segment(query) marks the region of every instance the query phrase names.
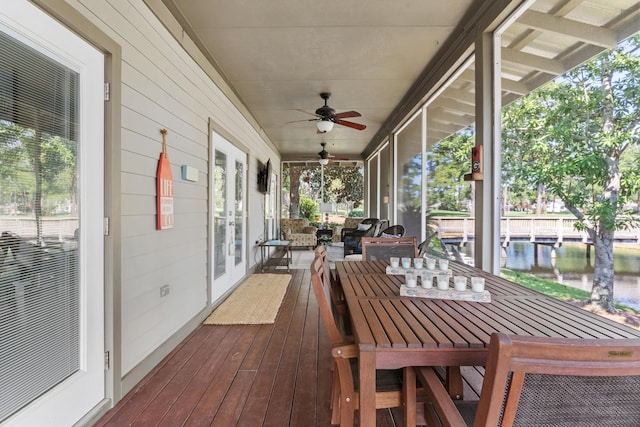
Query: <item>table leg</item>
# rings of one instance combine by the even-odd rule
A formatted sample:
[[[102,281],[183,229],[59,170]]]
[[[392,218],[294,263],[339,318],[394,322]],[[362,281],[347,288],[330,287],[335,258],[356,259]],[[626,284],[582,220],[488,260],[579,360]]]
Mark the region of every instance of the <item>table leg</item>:
[[[451,398],[455,400],[463,400],[463,381],[460,368],[459,366],[450,366],[446,368],[446,377],[445,384]]]
[[[404,427],[415,427],[416,425],[417,410],[416,395],[416,374],[413,367],[405,367],[403,370],[403,391],[402,395],[404,414]]]
[[[360,404],[359,413],[361,426],[376,426],[376,357],[375,352],[367,351],[360,351],[359,358],[359,390]]]

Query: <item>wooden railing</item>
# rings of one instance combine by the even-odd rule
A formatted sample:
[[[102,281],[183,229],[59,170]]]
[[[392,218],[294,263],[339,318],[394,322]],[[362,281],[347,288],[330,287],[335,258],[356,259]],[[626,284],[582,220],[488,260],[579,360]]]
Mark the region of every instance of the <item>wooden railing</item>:
[[[573,218],[559,217],[502,217],[500,225],[501,241],[506,244],[512,241],[527,241],[535,243],[546,243],[559,244],[565,242],[580,242],[590,244],[591,240],[586,232],[577,230],[574,226],[577,220]],[[438,237],[446,243],[462,243],[473,240],[475,236],[475,218],[467,218],[437,217],[433,219],[437,221]],[[627,230],[620,230],[615,232],[615,238],[616,242],[640,243],[640,228],[632,228]]]
[[[67,240],[73,238],[75,232],[79,226],[79,219],[76,217],[70,217],[66,218],[41,218],[42,230],[42,237],[48,239]],[[27,239],[32,239],[37,237],[36,222],[35,218],[13,217],[0,217],[0,233],[7,231]]]

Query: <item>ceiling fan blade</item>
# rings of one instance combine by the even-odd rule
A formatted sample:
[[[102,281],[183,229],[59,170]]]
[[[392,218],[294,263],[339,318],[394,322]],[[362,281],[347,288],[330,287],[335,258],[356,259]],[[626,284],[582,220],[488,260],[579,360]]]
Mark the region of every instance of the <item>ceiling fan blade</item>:
[[[301,120],[297,120],[285,122],[285,124],[287,124],[301,122],[317,121],[319,119],[305,119]]]
[[[345,126],[355,129],[359,130],[363,130],[367,127],[364,125],[348,121],[342,120],[336,120],[335,123]]]
[[[300,109],[296,109],[296,110],[304,113],[310,115],[317,117],[321,117],[320,115],[304,110]]]
[[[339,113],[334,115],[334,118],[338,119],[356,117],[361,117],[361,114],[355,111],[347,111],[345,112]]]

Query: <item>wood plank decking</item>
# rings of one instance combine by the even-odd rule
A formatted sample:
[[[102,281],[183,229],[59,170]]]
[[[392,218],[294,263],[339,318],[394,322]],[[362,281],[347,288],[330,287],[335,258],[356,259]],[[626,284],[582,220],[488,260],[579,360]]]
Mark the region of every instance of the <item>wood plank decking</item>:
[[[265,426],[330,427],[331,362],[329,341],[319,316],[317,305],[310,287],[310,274],[308,269],[291,269],[292,280],[275,323],[271,325],[235,325],[231,326],[201,325],[170,354],[133,390],[115,407],[99,420],[96,426],[243,426],[250,427]],[[392,410],[377,410],[377,426],[388,427],[402,425],[402,411],[398,408]],[[477,398],[479,371],[469,368],[470,383],[466,383],[465,398]]]

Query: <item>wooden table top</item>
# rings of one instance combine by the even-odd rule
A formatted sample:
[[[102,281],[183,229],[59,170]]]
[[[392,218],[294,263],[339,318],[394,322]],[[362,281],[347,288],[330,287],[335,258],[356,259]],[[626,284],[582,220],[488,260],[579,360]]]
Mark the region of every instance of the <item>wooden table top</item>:
[[[485,277],[487,290],[491,293],[491,303],[423,298],[399,296],[399,290],[404,281],[403,275],[386,275],[386,262],[343,261],[335,264],[351,314],[354,331],[361,350],[370,351],[385,351],[389,349],[487,349],[492,332],[504,332],[508,334],[576,338],[640,338],[640,331],[618,323],[472,267],[458,263],[450,263],[453,274]]]
[[[490,337],[493,331],[519,335],[577,338],[640,338],[640,331],[615,322],[470,266],[454,262],[449,263],[453,275],[480,276],[485,278],[485,288],[491,293],[491,302],[479,302],[411,297],[398,295],[404,280],[403,275],[386,275],[387,263],[382,261],[336,261],[336,268],[349,310],[354,337],[359,349],[360,415],[362,425],[375,425],[375,388],[376,369],[395,369],[413,366],[480,366],[486,363]],[[461,377],[457,376],[450,384],[450,393],[462,396]]]

